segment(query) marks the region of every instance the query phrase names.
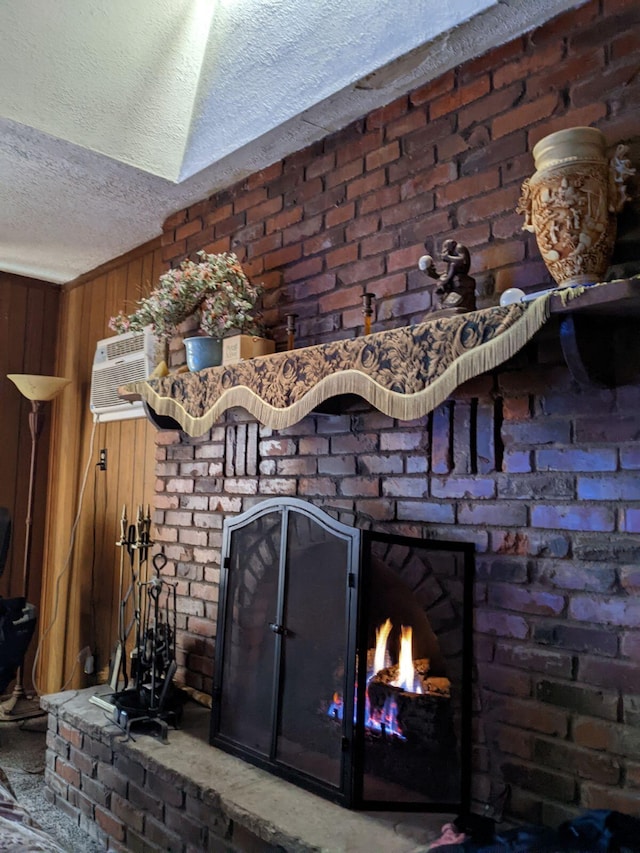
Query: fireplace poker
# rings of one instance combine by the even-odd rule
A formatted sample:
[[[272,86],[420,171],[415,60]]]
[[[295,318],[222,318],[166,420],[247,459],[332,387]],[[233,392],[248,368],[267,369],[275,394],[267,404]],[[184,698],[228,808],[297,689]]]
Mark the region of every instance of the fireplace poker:
[[[141,550],[139,546],[139,539],[137,539],[133,547],[137,553],[137,599],[134,591],[134,601],[136,605],[134,616],[136,627],[136,637],[135,648],[132,653],[132,658],[135,654],[135,669],[136,667],[135,680],[136,686],[140,685],[141,669],[141,659],[140,654],[141,646],[144,636],[142,628],[142,591],[143,581],[141,573],[141,565],[140,561],[141,555]],[[139,506],[138,514],[140,519],[142,519],[142,510]],[[133,661],[132,659],[132,671],[133,673]]]
[[[143,515],[143,507],[141,504],[138,508],[136,528],[137,526],[137,534],[136,547],[138,555],[138,576],[139,580],[148,580],[147,565],[149,545],[151,544],[150,539],[150,506],[147,510],[147,516]],[[143,575],[142,568],[143,564],[145,567],[145,574]]]
[[[116,546],[120,548],[120,563],[118,597],[118,638],[113,658],[111,676],[109,682],[112,689],[117,691],[126,639],[125,635],[123,606],[122,601],[124,578],[124,553],[127,542],[127,511],[126,504],[124,504],[120,521],[120,539],[116,542]],[[126,668],[124,674],[125,686],[126,689]]]
[[[136,571],[136,526],[132,524],[127,527],[125,541],[125,545],[130,561],[130,569],[131,579],[125,593],[120,602],[120,617],[123,627],[124,624],[128,604],[131,598],[133,606],[133,612],[131,618],[126,626],[122,630],[122,635],[121,639],[122,647],[122,670],[126,688],[128,684],[128,679],[126,661],[126,641],[130,634],[134,624],[137,622],[136,600],[135,596],[137,576]]]
[[[143,557],[143,561],[148,573],[148,555],[150,546],[153,544],[150,538],[151,517],[150,512],[150,506],[148,503],[146,515],[145,514],[143,521],[143,547],[142,551]]]
[[[167,559],[164,553],[161,552],[153,557],[153,567],[156,575],[151,579],[148,594],[152,600],[154,605],[154,623],[153,627],[154,655],[153,670],[155,674],[155,660],[158,649],[158,626],[159,598],[162,587],[166,582],[161,578],[161,572],[167,564]],[[169,662],[168,649],[168,634],[165,630],[165,637],[163,657],[164,657],[163,664],[165,669]],[[154,678],[151,684],[155,684]],[[168,620],[166,627],[168,630]]]
[[[146,643],[147,632],[149,628],[149,613],[148,608],[143,608],[142,603],[142,587],[147,585],[149,581],[149,565],[147,557],[148,553],[148,537],[146,533],[146,521],[143,521],[141,526],[140,537],[139,565],[138,578],[138,608],[140,615],[141,624],[140,637],[140,643],[137,648],[138,660],[139,666],[143,661],[140,657],[142,649],[142,645]],[[143,576],[142,569],[143,564],[146,569]],[[142,507],[140,507],[140,513],[142,513]],[[154,567],[155,565],[155,556],[154,558]]]
[[[138,526],[138,576],[139,606],[140,618],[142,618],[142,589],[140,584],[148,582],[148,553],[150,544],[150,509],[148,506],[146,516],[143,516],[143,507],[139,506],[138,517],[139,521]],[[141,650],[138,646],[137,653],[137,663],[139,668],[141,665],[141,660],[140,656]],[[141,634],[142,640],[146,637],[147,625],[145,624]]]
[[[127,550],[130,561],[130,569],[131,579],[128,587],[122,602],[123,615],[130,597],[132,599],[133,607],[133,612],[130,620],[125,630],[125,643],[133,627],[134,623],[138,621],[138,613],[136,606],[135,590],[137,578],[135,561],[136,543],[136,526],[132,524],[128,526],[127,539]],[[125,679],[125,689],[128,682],[126,671],[126,656],[124,648],[123,650],[123,668]]]

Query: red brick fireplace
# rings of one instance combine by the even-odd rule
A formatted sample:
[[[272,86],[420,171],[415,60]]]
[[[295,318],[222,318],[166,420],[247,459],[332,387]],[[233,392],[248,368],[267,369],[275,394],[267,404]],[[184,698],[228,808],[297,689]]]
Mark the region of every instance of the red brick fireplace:
[[[640,384],[632,378],[611,389],[579,385],[565,365],[555,318],[511,361],[459,388],[449,401],[416,422],[399,422],[361,405],[331,415],[315,413],[276,433],[236,409],[202,438],[190,439],[177,432],[157,433],[156,528],[179,584],[179,679],[203,693],[210,693],[214,663],[221,533],[224,519],[270,496],[307,499],[346,523],[377,532],[474,543],[476,549],[473,798],[479,810],[500,797],[508,785],[511,814],[552,825],[589,807],[635,812],[640,794],[640,465]],[[588,124],[602,128],[610,145],[626,141],[634,166],[640,166],[638,126],[638,12],[634,4],[589,2],[534,32],[469,63],[300,152],[168,219],[163,237],[165,259],[175,265],[199,249],[237,252],[254,281],[264,281],[266,320],[281,350],[286,339],[285,314],[298,313],[297,347],[362,335],[362,289],[375,294],[374,332],[420,321],[431,306],[431,286],[416,264],[425,247],[436,256],[443,240],[452,235],[470,247],[481,307],[495,304],[505,288],[542,289],[551,284],[534,242],[521,231],[522,218],[514,213],[522,180],[532,173],[531,146],[545,135],[560,128]],[[637,203],[622,214],[615,262],[637,261]],[[175,341],[174,363],[181,359],[180,342]]]
[[[213,669],[222,519],[274,494],[302,497],[366,530],[474,543],[476,550],[474,655],[476,666],[473,794],[477,804],[488,804],[510,786],[510,808],[515,815],[552,824],[585,808],[636,809],[640,781],[640,738],[638,724],[640,621],[638,557],[640,553],[640,481],[637,476],[640,388],[593,391],[578,388],[560,361],[554,329],[550,329],[504,368],[471,383],[429,416],[405,425],[368,410],[333,416],[312,415],[276,435],[252,422],[230,418],[202,439],[187,439],[176,433],[158,433],[158,533],[179,583],[180,678],[196,689],[209,694]]]
[[[163,545],[178,586],[179,681],[208,696],[212,689],[223,521],[271,496],[309,500],[344,523],[377,533],[471,543],[475,546],[473,788],[474,809],[488,810],[507,793],[510,815],[554,826],[590,807],[637,813],[640,787],[640,389],[635,371],[609,389],[579,383],[567,368],[560,345],[559,322],[555,317],[512,360],[464,385],[428,416],[402,423],[358,403],[331,414],[316,412],[277,433],[235,409],[200,439],[172,431],[157,433],[156,540]],[[280,349],[285,349],[287,313],[298,314],[296,347],[362,335],[362,292],[375,294],[374,332],[419,322],[430,308],[432,285],[416,266],[426,247],[437,258],[443,240],[453,235],[470,248],[481,308],[495,305],[505,288],[542,289],[552,284],[531,235],[525,236],[515,209],[523,179],[533,172],[531,149],[546,133],[577,125],[597,125],[611,144],[628,143],[633,166],[640,167],[638,47],[640,30],[638,4],[617,0],[592,0],[539,29],[462,66],[325,139],[170,217],[163,229],[164,260],[174,265],[199,250],[237,252],[252,280],[265,283],[265,320]],[[622,215],[615,260],[627,274],[638,273],[638,178],[629,187],[635,199]],[[636,349],[621,350],[621,316],[605,321],[596,311],[587,338],[604,333],[595,357],[607,368],[612,358],[635,364]],[[173,366],[183,359],[180,340],[172,351]]]

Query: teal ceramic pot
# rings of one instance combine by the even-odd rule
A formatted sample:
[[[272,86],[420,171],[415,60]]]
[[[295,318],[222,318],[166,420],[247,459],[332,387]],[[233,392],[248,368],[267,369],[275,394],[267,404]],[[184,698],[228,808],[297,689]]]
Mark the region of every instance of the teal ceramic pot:
[[[184,339],[187,365],[191,372],[195,372],[205,368],[217,366],[222,363],[222,341],[215,338],[203,336],[195,336]]]

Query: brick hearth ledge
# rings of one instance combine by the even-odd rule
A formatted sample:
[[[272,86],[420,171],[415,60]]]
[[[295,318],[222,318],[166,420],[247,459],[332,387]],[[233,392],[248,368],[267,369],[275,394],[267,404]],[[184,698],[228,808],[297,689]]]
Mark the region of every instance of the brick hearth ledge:
[[[442,825],[452,819],[453,815],[355,812],[337,806],[208,745],[209,709],[191,702],[186,705],[181,729],[169,731],[168,744],[145,734],[135,734],[136,741],[124,742],[123,734],[102,709],[88,702],[92,694],[109,691],[106,686],[43,696],[42,705],[49,715],[45,777],[52,799],[95,839],[108,842],[112,851],[173,851],[177,853],[196,850],[216,853],[285,851],[292,853],[363,853],[381,849],[388,853],[421,853],[439,836]]]

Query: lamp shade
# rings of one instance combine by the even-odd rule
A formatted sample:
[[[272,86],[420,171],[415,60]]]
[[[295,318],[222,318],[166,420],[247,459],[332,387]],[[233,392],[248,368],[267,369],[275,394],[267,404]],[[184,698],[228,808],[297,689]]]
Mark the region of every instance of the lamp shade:
[[[56,397],[71,380],[66,378],[51,376],[24,374],[8,374],[7,378],[11,380],[22,394],[29,400],[42,402],[49,401]]]

